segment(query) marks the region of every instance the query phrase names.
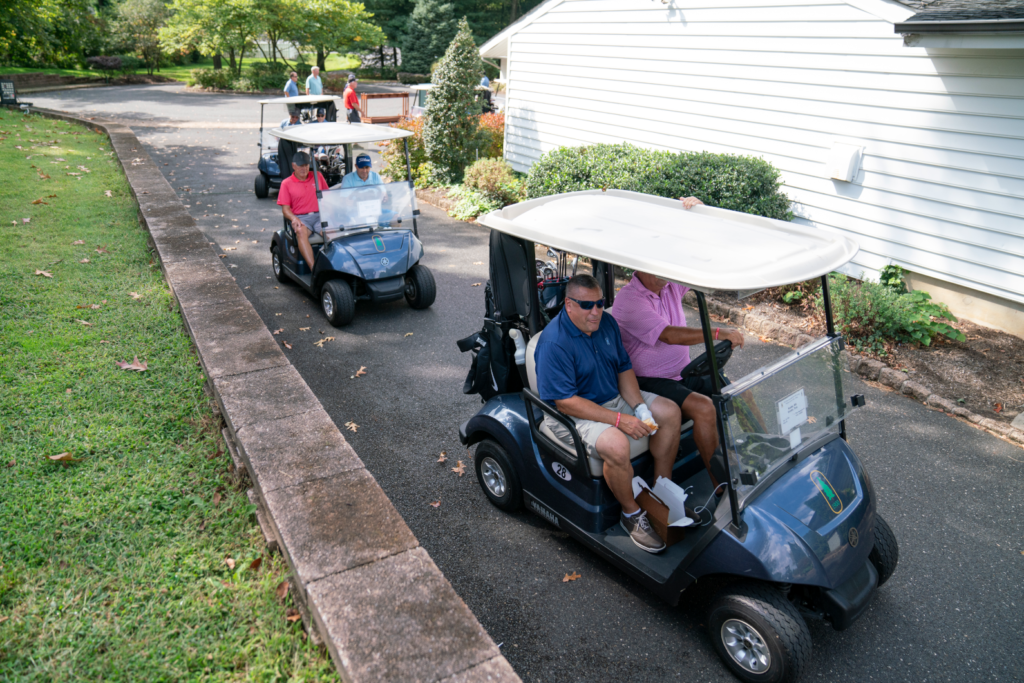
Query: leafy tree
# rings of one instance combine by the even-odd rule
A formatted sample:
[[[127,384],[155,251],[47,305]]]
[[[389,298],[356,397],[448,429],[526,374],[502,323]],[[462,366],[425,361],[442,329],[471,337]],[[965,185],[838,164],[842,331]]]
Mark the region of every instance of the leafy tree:
[[[317,56],[317,65],[324,71],[327,56],[332,52],[346,53],[355,45],[370,47],[380,45],[386,40],[386,36],[379,26],[372,22],[372,16],[361,3],[344,0],[301,0],[301,10],[296,12],[297,24],[291,35],[293,42],[314,50]]]
[[[253,47],[257,36],[262,32],[260,9],[256,0],[174,0],[169,8],[174,14],[159,32],[161,44],[168,50],[179,50],[182,54],[196,50],[205,55],[217,56],[223,53],[228,54],[231,70],[237,76],[241,75],[244,53]]]
[[[456,21],[452,4],[437,0],[416,0],[416,5],[409,19],[402,49],[402,62],[403,70],[415,73],[428,74],[432,64],[443,55],[461,26]]]
[[[414,0],[367,0],[365,4],[367,11],[371,12],[373,16],[372,21],[383,30],[386,39],[383,45],[394,48],[402,47],[406,33],[408,20],[415,6]],[[383,56],[381,66],[385,66]]]
[[[471,113],[479,113],[479,107],[474,98],[474,87],[478,83],[482,67],[477,48],[467,21],[464,17],[459,23],[457,34],[448,47],[434,74],[429,106],[427,110],[423,138],[428,157],[435,167],[438,181],[451,183],[460,180],[465,168],[473,159],[481,141],[477,119]]]
[[[115,30],[120,34],[125,45],[134,53],[141,56],[150,76],[159,65],[161,54],[161,47],[158,32],[165,22],[167,13],[163,0],[124,0],[116,8],[116,17]]]
[[[99,40],[103,35],[102,21],[94,12],[92,0],[4,0],[0,5],[0,64],[72,66],[79,62],[85,51],[98,48]]]

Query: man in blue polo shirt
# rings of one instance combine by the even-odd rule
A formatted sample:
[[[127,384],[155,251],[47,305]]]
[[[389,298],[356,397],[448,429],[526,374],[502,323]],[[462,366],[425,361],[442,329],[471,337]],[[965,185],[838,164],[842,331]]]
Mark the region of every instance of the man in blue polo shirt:
[[[662,476],[671,479],[673,465],[679,446],[681,414],[678,406],[667,399],[640,390],[616,322],[611,316],[603,316],[604,298],[598,281],[589,275],[577,275],[567,283],[565,307],[545,329],[535,349],[538,388],[541,399],[550,402],[573,420],[588,452],[602,458],[604,479],[622,507],[620,523],[638,547],[650,553],[660,552],[665,546],[634,499],[632,488],[633,472],[630,459],[630,442],[650,435],[650,450],[654,460],[655,478]],[[562,440],[568,442],[568,430],[548,417],[548,427]]]

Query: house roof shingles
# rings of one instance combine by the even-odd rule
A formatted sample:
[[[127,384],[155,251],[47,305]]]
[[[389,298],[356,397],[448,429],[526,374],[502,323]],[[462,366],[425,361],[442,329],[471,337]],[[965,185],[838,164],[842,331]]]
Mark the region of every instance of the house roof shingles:
[[[897,0],[902,4],[918,13],[904,21],[905,23],[928,22],[990,21],[1024,19],[1024,0]]]

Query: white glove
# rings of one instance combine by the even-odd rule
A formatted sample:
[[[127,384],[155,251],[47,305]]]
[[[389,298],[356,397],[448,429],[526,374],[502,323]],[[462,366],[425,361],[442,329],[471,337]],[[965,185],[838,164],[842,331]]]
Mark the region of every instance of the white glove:
[[[634,415],[640,420],[645,422],[650,421],[649,427],[656,424],[652,414],[646,403],[640,403],[634,410]],[[657,430],[655,427],[651,433],[651,435],[656,434]]]

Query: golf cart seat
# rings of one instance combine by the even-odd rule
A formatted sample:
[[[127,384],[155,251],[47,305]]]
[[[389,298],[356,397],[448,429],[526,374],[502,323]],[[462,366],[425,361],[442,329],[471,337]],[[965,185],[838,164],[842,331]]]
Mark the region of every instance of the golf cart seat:
[[[536,393],[538,389],[536,370],[535,354],[536,346],[543,332],[534,335],[527,344],[526,363],[527,373],[530,389]],[[571,442],[560,438],[550,428],[546,419],[542,419],[538,429],[554,443],[563,448],[570,457],[576,458],[576,452]],[[630,459],[635,459],[649,450],[649,437],[645,437],[639,440],[630,439]],[[603,477],[603,460],[588,450],[588,463],[591,474],[596,477]]]

